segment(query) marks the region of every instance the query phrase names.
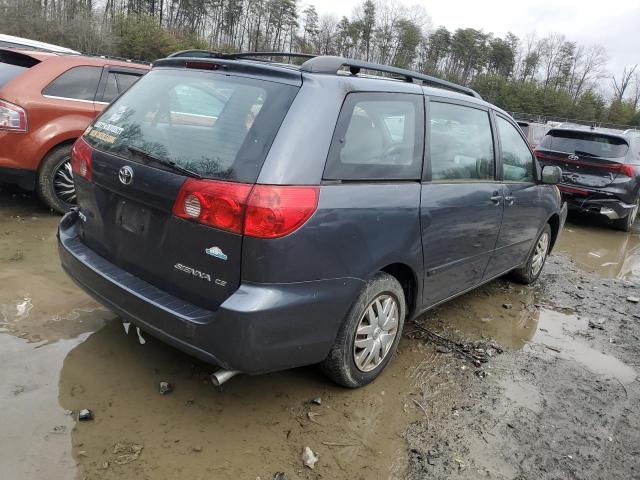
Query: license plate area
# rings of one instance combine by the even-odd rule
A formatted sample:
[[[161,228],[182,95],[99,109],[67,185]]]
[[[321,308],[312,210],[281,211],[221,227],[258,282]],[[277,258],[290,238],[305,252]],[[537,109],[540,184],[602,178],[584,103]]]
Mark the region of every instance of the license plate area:
[[[144,235],[147,231],[149,227],[151,211],[150,210],[142,206],[123,200],[119,200],[116,210],[116,224],[128,232],[140,235]]]

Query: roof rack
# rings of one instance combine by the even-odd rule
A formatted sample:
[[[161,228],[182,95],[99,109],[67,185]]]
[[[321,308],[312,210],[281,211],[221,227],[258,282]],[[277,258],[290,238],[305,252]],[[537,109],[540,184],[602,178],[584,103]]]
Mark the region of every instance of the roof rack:
[[[472,89],[444,80],[412,71],[384,65],[357,60],[334,56],[317,56],[303,63],[300,70],[311,73],[318,73],[335,74],[344,67],[348,67],[351,74],[356,75],[363,69],[391,74],[403,78],[408,82],[420,81],[424,84],[445,88],[477,98],[482,99],[480,95]]]
[[[261,59],[272,57],[302,58],[307,59],[311,59],[316,57],[315,55],[295,52],[253,52],[231,53],[225,53],[206,50],[201,50],[193,49],[191,50],[185,50],[172,53],[166,58],[184,57],[188,57],[192,55],[198,58],[213,58],[233,60],[234,59],[245,59],[263,61],[268,61]]]

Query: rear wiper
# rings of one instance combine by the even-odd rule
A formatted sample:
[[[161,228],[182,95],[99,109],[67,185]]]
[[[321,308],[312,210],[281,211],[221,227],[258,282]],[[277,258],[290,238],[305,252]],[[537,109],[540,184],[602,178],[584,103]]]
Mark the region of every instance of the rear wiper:
[[[596,158],[600,157],[601,156],[592,153],[578,150],[576,150],[575,149],[574,154],[579,155],[585,155]]]
[[[166,167],[176,172],[198,179],[204,178],[199,174],[182,166],[178,165],[174,162],[167,160],[162,159],[138,147],[131,145],[127,145],[127,149],[131,152],[135,154],[139,155],[145,158],[150,161],[157,163]]]

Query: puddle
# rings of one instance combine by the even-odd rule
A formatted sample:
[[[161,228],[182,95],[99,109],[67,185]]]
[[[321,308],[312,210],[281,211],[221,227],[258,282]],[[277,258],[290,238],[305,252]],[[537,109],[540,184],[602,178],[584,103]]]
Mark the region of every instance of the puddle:
[[[0,329],[35,342],[74,338],[82,333],[94,331],[102,325],[105,319],[115,317],[76,287],[61,269],[57,250],[56,231],[60,217],[50,213],[33,198],[20,195],[14,197],[6,192],[0,192],[0,294]]]
[[[134,331],[127,336],[118,322],[109,323],[68,354],[60,376],[60,404],[66,409],[90,408],[95,414],[95,421],[78,423],[73,432],[74,455],[90,477],[115,478],[270,478],[278,471],[285,471],[289,478],[315,478],[311,471],[302,467],[301,454],[305,445],[319,455],[317,473],[326,478],[401,478],[407,462],[406,449],[402,434],[407,425],[424,415],[411,398],[421,399],[421,389],[446,389],[427,374],[435,374],[444,357],[433,355],[433,348],[415,340],[403,339],[400,353],[378,381],[366,388],[354,390],[337,387],[327,381],[314,366],[255,377],[237,376],[217,391],[208,378],[211,367],[149,337],[145,345],[140,345]],[[124,467],[114,462],[113,447],[119,443],[144,445],[139,459]],[[159,392],[160,381],[169,381],[175,390],[163,396]],[[309,403],[314,397],[322,397],[321,406]]]
[[[82,341],[82,337],[75,340],[63,340],[50,345],[39,345],[5,334],[0,334],[0,406],[2,425],[0,436],[0,477],[10,479],[27,479],[44,478],[54,480],[74,479],[76,467],[71,454],[71,430],[75,422],[58,403],[58,380],[63,361],[68,352]]]
[[[572,258],[576,266],[586,271],[595,273],[602,277],[626,279],[640,276],[640,233],[627,233],[614,230],[604,221],[598,218],[580,215],[572,215],[568,221],[555,250],[568,254]]]

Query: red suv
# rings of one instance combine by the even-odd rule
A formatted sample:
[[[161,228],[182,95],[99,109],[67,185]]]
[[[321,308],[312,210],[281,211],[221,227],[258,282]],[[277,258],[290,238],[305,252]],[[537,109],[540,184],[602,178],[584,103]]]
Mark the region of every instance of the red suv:
[[[13,183],[29,190],[36,190],[41,199],[51,208],[62,213],[75,205],[76,197],[70,162],[71,147],[93,119],[116,97],[127,89],[149,70],[149,65],[100,57],[8,48],[0,48],[0,183]]]

